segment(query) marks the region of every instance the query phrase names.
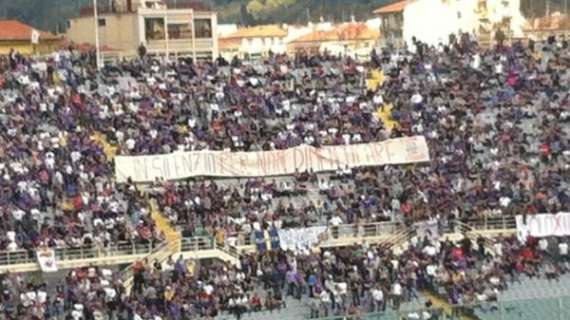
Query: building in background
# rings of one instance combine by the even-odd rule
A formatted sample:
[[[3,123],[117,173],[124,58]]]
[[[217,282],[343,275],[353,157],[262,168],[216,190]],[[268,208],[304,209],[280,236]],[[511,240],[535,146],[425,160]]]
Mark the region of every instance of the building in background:
[[[478,41],[481,46],[488,47],[500,42],[507,44],[512,38],[519,38],[523,36],[523,28],[526,22],[521,10],[521,0],[436,0],[407,0],[405,6],[403,16],[403,38],[410,45],[413,37],[432,46],[441,43],[447,43],[451,34],[468,33]]]
[[[140,45],[144,44],[149,55],[176,57],[192,57],[196,59],[212,59],[218,56],[217,14],[211,11],[205,6],[195,2],[189,3],[182,0],[172,5],[160,0],[113,0],[110,7],[98,8],[98,19],[97,24],[101,47],[111,48],[112,50],[102,52],[103,58],[114,56],[123,57],[131,57],[137,55],[137,50]],[[67,34],[68,39],[78,44],[84,43],[95,44],[95,25],[93,7],[82,8],[79,18],[70,19]]]
[[[238,25],[236,24],[218,24],[217,28],[218,38],[221,38],[226,36],[237,31],[238,29]]]
[[[289,33],[279,25],[260,25],[260,26],[241,28],[234,32],[224,36],[219,39],[220,44],[219,46],[221,55],[226,59],[230,59],[236,56],[242,58],[246,57],[255,58],[266,55],[270,52],[278,54],[285,53],[287,48],[286,47],[285,39]]]
[[[404,43],[403,31],[404,25],[403,13],[406,6],[407,0],[400,1],[378,8],[373,12],[380,17],[380,34],[381,32],[380,46],[384,47],[385,46],[402,47]]]
[[[30,26],[15,20],[0,20],[0,54],[8,54],[12,48],[13,49],[24,55],[42,54],[49,53],[58,49],[62,38],[48,32],[37,30]]]
[[[321,21],[317,23],[310,22],[305,25],[284,25],[284,27],[287,31],[288,34],[284,41],[288,44],[297,39],[304,36],[316,31],[329,31],[333,30],[336,26],[332,22],[328,22],[321,18]]]
[[[377,44],[380,34],[378,30],[371,29],[367,24],[353,22],[338,25],[331,30],[325,31],[319,30],[315,31],[291,41],[288,45],[288,52],[291,54],[303,53],[314,54],[325,52],[336,55],[349,55],[355,57],[369,55],[372,50]]]
[[[533,19],[529,20],[527,24],[524,29],[525,34],[525,38],[536,40],[546,40],[550,36],[554,36],[559,37],[564,36],[566,40],[570,39],[570,16],[557,13],[552,15]]]

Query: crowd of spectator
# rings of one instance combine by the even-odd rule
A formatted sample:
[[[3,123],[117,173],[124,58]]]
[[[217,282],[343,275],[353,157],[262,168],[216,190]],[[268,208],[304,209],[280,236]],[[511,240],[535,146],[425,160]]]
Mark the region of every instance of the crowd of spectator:
[[[340,223],[374,222],[387,220],[412,221],[430,219],[475,218],[486,216],[566,212],[570,206],[568,125],[570,118],[568,56],[568,47],[565,41],[523,44],[483,51],[463,36],[459,41],[435,48],[417,44],[413,53],[375,55],[366,68],[381,67],[388,78],[379,90],[372,92],[361,87],[363,82],[345,75],[346,90],[335,90],[333,94],[315,71],[326,66],[342,64],[344,70],[354,62],[349,59],[329,61],[330,57],[297,58],[278,70],[291,70],[285,77],[298,86],[295,70],[314,70],[309,86],[313,93],[312,99],[292,103],[300,93],[287,91],[290,85],[272,89],[273,98],[285,101],[292,111],[274,121],[287,123],[289,136],[300,136],[304,142],[312,145],[355,143],[380,140],[407,135],[423,135],[428,139],[431,157],[431,163],[412,166],[387,166],[380,168],[340,168],[333,174],[299,172],[294,177],[277,179],[265,178],[217,183],[203,180],[180,185],[171,184],[163,189],[161,207],[176,223],[185,225],[190,232],[198,225],[224,227],[227,234],[233,234],[237,230],[251,230],[253,222],[259,224],[277,222],[286,226],[299,227],[333,221]],[[357,114],[350,113],[351,117],[362,116],[365,122],[351,120],[332,124],[338,137],[343,131],[342,124],[350,126],[350,131],[373,124],[373,135],[344,136],[338,140],[326,141],[332,127],[316,123],[314,133],[296,130],[312,123],[310,117],[294,117],[299,113],[318,109],[315,114],[324,121],[339,114],[345,106],[359,107]],[[376,106],[392,106],[391,117],[399,123],[391,130],[374,115]],[[272,58],[246,68],[279,66],[284,60]],[[253,108],[272,106],[274,102],[260,99],[248,104]],[[214,109],[231,110],[231,100],[221,100]],[[255,86],[242,79],[251,91],[241,93],[245,97],[255,97]],[[238,62],[234,61],[228,72],[245,69]],[[276,142],[263,150],[281,148]],[[278,98],[284,90],[289,98]],[[269,121],[263,116],[254,123]],[[232,150],[260,150],[245,147]],[[240,113],[240,122],[249,118]],[[213,119],[222,116],[212,111]],[[258,80],[259,74],[247,76]],[[241,77],[241,71],[231,79]],[[356,70],[363,70],[357,63]]]
[[[0,64],[0,199],[0,250],[31,250],[38,246],[61,247],[76,247],[90,245],[104,246],[111,243],[126,242],[146,242],[159,240],[161,236],[149,215],[147,204],[134,184],[116,185],[113,178],[113,166],[96,138],[98,121],[93,106],[101,107],[101,97],[87,88],[96,87],[101,78],[72,51],[55,53],[48,61],[36,60],[11,53],[6,64]]]
[[[148,242],[164,238],[150,217],[148,199],[135,183],[114,183],[112,156],[106,150],[102,139],[122,155],[141,155],[200,150],[256,151],[282,149],[304,144],[316,146],[363,143],[404,136],[423,135],[428,141],[432,161],[424,164],[373,168],[340,168],[334,173],[297,172],[293,177],[219,181],[203,178],[180,182],[158,181],[147,189],[163,213],[186,234],[191,235],[201,226],[214,234],[248,232],[257,225],[276,224],[280,227],[301,227],[323,223],[335,224],[368,221],[405,221],[562,212],[570,209],[569,173],[570,65],[567,42],[551,38],[545,43],[516,44],[484,50],[465,35],[431,48],[417,41],[405,51],[372,53],[370,63],[326,55],[271,56],[256,62],[218,59],[214,62],[166,61],[144,57],[96,70],[83,55],[71,49],[54,53],[47,59],[34,59],[12,52],[0,62],[0,249],[12,250],[109,244],[123,241]],[[459,248],[445,241],[421,241],[398,253],[375,246],[335,249],[318,254],[281,252],[244,257],[239,266],[218,263],[191,271],[183,260],[137,266],[132,294],[128,295],[113,271],[94,268],[74,270],[52,296],[46,286],[30,284],[20,275],[5,276],[1,306],[6,314],[42,319],[65,313],[75,319],[92,319],[98,314],[124,319],[211,317],[221,312],[243,313],[248,310],[280,308],[286,295],[310,296],[313,315],[379,310],[417,297],[417,290],[439,290],[455,304],[492,300],[521,272],[534,277],[544,272],[551,278],[568,267],[551,258],[543,265],[542,245],[509,239],[498,242],[492,257],[463,243]],[[366,90],[366,79],[371,69],[382,69],[386,79],[380,89]],[[375,114],[390,105],[395,127],[390,129]]]
[[[278,313],[294,298],[306,305],[308,315],[312,318],[336,315],[357,315],[372,312],[383,312],[400,309],[402,304],[414,302],[424,304],[423,319],[435,319],[442,312],[423,296],[425,291],[436,295],[454,305],[462,305],[466,311],[482,304],[491,305],[499,300],[501,292],[522,279],[537,277],[556,281],[560,275],[570,271],[567,238],[530,239],[522,244],[515,236],[495,239],[492,244],[482,238],[472,240],[466,238],[455,244],[446,239],[413,237],[407,245],[397,247],[364,244],[316,251],[289,252],[279,250],[242,256],[238,264],[218,261],[202,262],[171,257],[164,264],[157,261],[139,261],[134,266],[134,283],[130,293],[126,290],[118,273],[112,269],[85,267],[69,271],[64,279],[43,282],[31,275],[17,274],[4,275],[0,284],[2,312],[7,318],[44,319],[182,319],[212,318],[222,315],[235,315],[238,319],[244,314],[254,312]]]
[[[417,42],[408,52],[372,54],[372,62],[362,63],[349,58],[298,55],[294,58],[275,55],[257,62],[223,61],[196,63],[186,59],[172,63],[145,58],[108,66],[98,72],[78,53],[70,49],[54,53],[48,60],[36,60],[11,53],[2,67],[0,172],[2,227],[2,248],[15,250],[43,245],[54,247],[120,241],[147,241],[160,237],[148,215],[147,205],[134,184],[118,185],[113,182],[112,162],[93,136],[100,134],[123,155],[151,154],[193,150],[269,150],[287,148],[304,143],[314,145],[363,143],[407,135],[423,135],[428,139],[432,162],[415,166],[386,166],[382,168],[339,168],[340,184],[331,183],[330,175],[302,172],[279,184],[266,178],[228,184],[218,192],[216,183],[194,182],[168,187],[161,208],[190,232],[198,225],[235,228],[228,220],[258,221],[291,218],[285,226],[303,226],[320,221],[318,215],[338,216],[344,224],[364,220],[445,218],[524,213],[553,213],[569,210],[568,159],[569,83],[567,45],[560,41],[482,50],[466,36],[445,46],[429,47]],[[367,72],[380,67],[386,76],[385,84],[373,92],[366,88]],[[391,130],[375,115],[377,108],[392,105],[391,116],[398,124]],[[304,197],[310,190],[321,190],[325,197]],[[282,202],[282,195],[297,198]]]

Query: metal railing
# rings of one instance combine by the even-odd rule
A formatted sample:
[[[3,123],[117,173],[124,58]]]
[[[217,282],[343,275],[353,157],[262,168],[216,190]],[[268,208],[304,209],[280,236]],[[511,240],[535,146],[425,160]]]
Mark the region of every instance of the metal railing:
[[[462,222],[456,222],[458,231],[466,237],[470,239],[475,242],[479,242],[479,239],[483,239],[483,245],[487,252],[494,256],[496,252],[494,247],[495,243],[494,239],[486,236],[482,236],[481,231],[488,231],[486,230],[476,229],[470,225]],[[492,230],[497,230],[496,228]]]
[[[160,243],[145,243],[122,242],[102,247],[93,245],[74,248],[55,248],[55,254],[58,262],[76,260],[94,259],[123,256],[133,256],[148,255],[152,253]],[[395,235],[402,230],[402,224],[391,222],[374,223],[342,225],[327,228],[328,239],[364,238]],[[490,230],[516,230],[516,224],[513,216],[501,216],[499,217],[486,217],[466,221],[465,224],[471,228],[469,231]],[[0,266],[5,266],[21,264],[33,264],[37,263],[35,251],[20,250],[16,251],[0,251]],[[197,236],[199,237],[185,238],[181,239],[180,248],[182,252],[206,250],[211,250],[216,248],[214,240],[211,236]],[[238,238],[238,246],[247,246],[255,243],[252,239],[252,235],[240,234]],[[235,255],[239,256],[240,252],[236,249]]]
[[[409,241],[415,236],[417,235],[417,230],[412,227],[407,227],[403,228],[402,226],[398,232],[394,234],[394,237],[388,240],[387,243],[391,247],[389,248],[394,249],[399,246]]]
[[[396,232],[400,231],[401,224],[393,222],[382,222],[378,223],[354,224],[350,224],[328,227],[329,237],[333,239],[352,238],[379,237],[378,236],[393,234]]]
[[[213,238],[208,236],[196,236],[198,237],[184,238],[181,239],[181,251],[186,252],[206,250],[210,250],[215,249],[215,244]]]
[[[305,319],[324,320],[409,320],[415,319],[422,320],[429,320],[434,319],[441,320],[452,319],[447,317],[444,308],[428,308],[400,310],[390,310],[388,307],[387,310],[382,312],[362,313],[351,315],[341,315],[325,317],[321,318],[309,317]]]
[[[133,272],[132,267],[131,265],[126,268],[122,270],[120,274],[120,278],[122,279],[124,285],[127,286],[132,280]],[[152,259],[152,258],[154,254],[158,254],[165,251],[169,244],[165,242],[162,242],[162,243],[154,248],[154,250],[149,253],[148,254],[144,259],[149,259],[147,260],[152,261],[155,259]]]
[[[147,243],[119,242],[119,243],[103,247],[95,246],[84,246],[77,248],[54,248],[57,263],[69,261],[73,261],[91,259],[97,259],[124,256],[131,256],[136,257],[149,255],[168,244],[166,242],[156,243]],[[35,251],[17,250],[19,251],[0,251],[0,266],[4,266],[24,264],[36,264],[37,260]],[[214,241],[211,237],[203,236],[198,237],[186,238],[181,239],[181,244],[177,247],[184,251],[193,251],[214,249]]]
[[[87,246],[83,246],[76,248],[54,248],[56,260],[59,261],[64,261],[85,259],[111,257],[129,255],[143,255],[148,254],[153,251],[153,247],[159,245],[151,242],[147,243],[119,242],[119,243],[106,246],[103,247],[94,245]],[[31,250],[20,250],[16,251],[0,251],[0,265],[9,265],[33,263],[37,263],[35,251]]]
[[[216,249],[228,254],[229,255],[234,258],[239,260],[242,257],[243,253],[242,251],[234,246],[227,244],[223,245],[216,242],[215,247]]]
[[[402,224],[394,222],[380,222],[378,223],[352,224],[347,224],[335,226],[329,226],[326,231],[327,233],[328,239],[363,238],[383,236],[393,234],[399,231]],[[236,235],[237,239],[237,246],[249,246],[255,244],[253,233],[251,234],[245,234],[241,233]]]
[[[516,229],[516,224],[514,216],[502,216],[492,217],[484,216],[477,219],[471,219],[464,222],[475,230],[511,230]]]
[[[409,320],[413,319],[428,320],[436,319],[441,320],[479,319],[492,320],[509,320],[513,319],[522,320],[534,320],[538,319],[551,320],[565,320],[570,319],[570,297],[566,296],[551,298],[541,298],[529,300],[502,301],[460,305],[450,305],[446,307],[436,308],[389,310],[388,308],[385,312],[373,313],[361,313],[357,315],[342,315],[322,318],[312,317],[312,319],[319,320]]]
[[[20,250],[18,251],[4,251],[0,252],[0,265],[12,265],[19,264],[36,263],[35,251],[30,251]]]

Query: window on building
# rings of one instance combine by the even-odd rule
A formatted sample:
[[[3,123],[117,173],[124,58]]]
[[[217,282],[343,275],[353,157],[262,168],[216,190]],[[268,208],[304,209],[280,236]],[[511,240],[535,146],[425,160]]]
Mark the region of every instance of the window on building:
[[[196,38],[211,38],[212,36],[212,28],[211,19],[196,19],[194,20],[195,32]]]
[[[191,25],[186,23],[182,24],[177,23],[175,24],[168,24],[168,31],[169,39],[191,39],[192,37],[192,32]]]
[[[106,25],[106,19],[98,19],[98,26],[101,27],[105,27]]]
[[[164,19],[162,18],[146,18],[145,21],[145,28],[146,40],[164,40],[165,38],[165,28]]]

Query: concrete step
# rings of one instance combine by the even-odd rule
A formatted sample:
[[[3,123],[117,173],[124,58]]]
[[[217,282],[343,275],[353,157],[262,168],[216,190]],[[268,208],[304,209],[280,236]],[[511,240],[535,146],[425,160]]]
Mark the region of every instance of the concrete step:
[[[272,312],[268,311],[264,311],[248,313],[242,315],[241,320],[265,320],[269,319],[290,320],[298,320],[307,319],[310,313],[309,309],[305,302],[306,300],[304,299],[300,301],[295,299],[288,298],[285,300],[287,307],[279,310],[275,310]],[[236,319],[235,315],[224,313],[215,318],[218,320],[230,320]]]

